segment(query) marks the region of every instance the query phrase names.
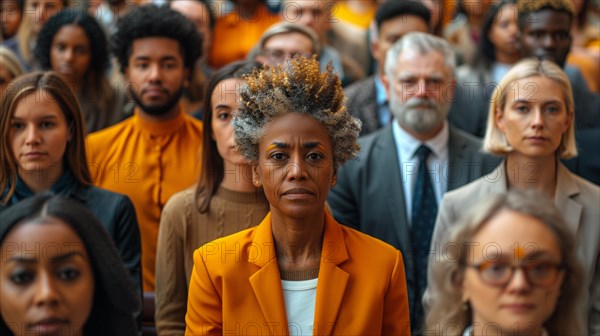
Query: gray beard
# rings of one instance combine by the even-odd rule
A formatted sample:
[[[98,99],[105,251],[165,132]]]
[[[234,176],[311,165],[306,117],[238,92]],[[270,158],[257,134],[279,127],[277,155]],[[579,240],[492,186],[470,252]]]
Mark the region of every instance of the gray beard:
[[[445,120],[450,107],[449,103],[437,103],[427,99],[412,98],[405,102],[398,102],[396,97],[392,97],[390,104],[390,109],[400,125],[417,133],[428,133],[441,125]]]

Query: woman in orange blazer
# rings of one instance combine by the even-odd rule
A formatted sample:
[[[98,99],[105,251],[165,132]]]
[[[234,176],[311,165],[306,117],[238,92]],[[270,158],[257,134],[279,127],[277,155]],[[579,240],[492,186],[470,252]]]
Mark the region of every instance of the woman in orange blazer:
[[[335,185],[337,167],[356,155],[359,148],[356,141],[361,123],[346,112],[341,84],[331,67],[321,74],[317,60],[297,57],[280,67],[266,68],[247,77],[247,84],[241,91],[242,101],[233,121],[236,146],[253,165],[253,180],[256,186],[262,186],[270,205],[270,212],[258,226],[206,244],[194,252],[194,269],[191,276],[186,321],[188,335],[238,334],[305,335],[382,335],[410,335],[406,282],[402,256],[399,251],[383,242],[337,223],[324,209],[330,186]]]

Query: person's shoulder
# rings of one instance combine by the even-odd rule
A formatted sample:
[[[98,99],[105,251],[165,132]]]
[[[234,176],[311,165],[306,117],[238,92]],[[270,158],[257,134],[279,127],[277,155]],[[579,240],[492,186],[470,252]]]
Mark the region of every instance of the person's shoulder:
[[[87,200],[85,201],[92,207],[98,207],[96,206],[105,207],[115,207],[123,202],[129,205],[133,206],[133,204],[127,195],[115,192],[102,188],[92,185],[85,187]]]
[[[130,117],[120,122],[101,130],[91,133],[87,137],[87,141],[92,143],[99,142],[103,143],[118,138],[128,136],[124,131],[133,127],[133,119],[134,118]]]
[[[365,253],[365,251],[369,251],[369,255],[376,255],[380,258],[392,259],[396,258],[397,249],[391,245],[377,238],[371,236],[349,227],[340,224],[346,243],[346,247],[348,248],[350,254],[355,253]]]
[[[188,212],[195,204],[195,199],[196,185],[193,186],[178,192],[172,195],[167,201],[163,209],[162,213],[165,215],[173,213],[174,215],[175,213]]]
[[[475,148],[480,151],[482,147],[482,140],[479,138],[460,129],[451,125],[449,127],[449,136],[451,140],[458,140],[466,144],[470,147]]]
[[[360,80],[351,84],[344,89],[346,95],[349,100],[354,97],[358,94],[367,90],[375,91],[375,76],[370,76]]]
[[[485,175],[470,182],[456,189],[448,191],[443,195],[442,202],[449,204],[471,204],[474,199],[479,199],[483,186],[491,181],[486,174]]]

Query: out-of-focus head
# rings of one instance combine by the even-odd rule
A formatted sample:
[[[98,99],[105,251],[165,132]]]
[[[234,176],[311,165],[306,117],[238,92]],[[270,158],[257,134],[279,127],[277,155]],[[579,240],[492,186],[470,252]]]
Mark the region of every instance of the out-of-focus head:
[[[16,35],[22,20],[23,12],[24,0],[2,0],[0,3],[0,30],[2,33],[2,37],[5,41],[9,39]]]
[[[29,22],[30,21],[33,32],[37,35],[45,24],[52,16],[56,14],[69,5],[69,0],[26,0],[26,7],[25,13]]]
[[[518,35],[519,35],[517,20],[518,22],[518,17],[516,0],[502,0],[491,5],[486,15],[482,26],[481,41],[478,47],[479,53],[491,63],[497,60],[497,55],[500,53],[507,55],[519,55]]]
[[[256,58],[257,61],[271,66],[281,64],[297,55],[304,57],[309,58],[313,55],[319,55],[320,49],[320,44],[317,34],[309,27],[294,23],[283,22],[274,25],[264,32],[258,43],[259,52]]]
[[[428,315],[426,320],[428,326],[452,327],[460,335],[467,326],[492,328],[494,333],[526,335],[541,334],[542,327],[557,334],[578,333],[579,319],[576,308],[582,293],[582,270],[576,254],[575,238],[552,201],[536,190],[512,190],[505,194],[492,195],[482,201],[451,227],[441,241],[439,261],[432,265],[428,293],[425,299]]]
[[[387,90],[390,103],[390,109],[401,127],[418,138],[431,138],[441,130],[449,110],[454,92],[454,82],[455,54],[448,42],[435,36],[426,33],[414,32],[407,34],[395,43],[388,52],[386,62],[384,84]]]
[[[198,32],[202,37],[202,55],[208,55],[212,44],[213,29],[216,23],[215,15],[208,4],[203,0],[174,0],[169,3],[171,9],[178,11],[194,23]]]
[[[0,178],[0,190],[11,189],[3,196],[2,203],[6,203],[15,191],[17,173],[32,173],[36,171],[45,171],[46,178],[58,178],[64,166],[68,167],[78,182],[87,185],[91,184],[91,177],[85,159],[85,124],[75,96],[72,91],[59,75],[53,72],[24,74],[11,84],[1,100],[0,115],[0,126],[2,137],[0,156],[2,167]]]
[[[577,152],[574,133],[574,103],[571,86],[567,76],[558,65],[548,60],[526,59],[518,63],[506,74],[493,92],[488,114],[488,119],[486,133],[483,144],[486,151],[498,155],[507,155],[515,151],[523,155],[535,157],[553,155],[563,158],[570,158],[576,156]]]
[[[146,5],[138,7],[129,15],[127,20],[120,20],[117,27],[117,33],[112,36],[112,52],[118,58],[122,73],[129,65],[129,60],[134,48],[133,45],[136,41],[149,38],[163,38],[173,40],[177,43],[177,50],[184,64],[185,68],[192,69],[195,61],[201,56],[201,49],[202,41],[201,37],[196,30],[194,24],[185,18],[182,14],[164,6]]]
[[[17,57],[12,50],[5,46],[0,45],[0,97],[4,94],[10,82],[16,78],[24,73],[24,71]]]
[[[178,112],[177,105],[184,89],[189,85],[189,80],[195,63],[200,55],[202,42],[201,38],[193,24],[181,14],[165,6],[146,5],[138,8],[130,14],[126,20],[119,20],[117,33],[112,36],[113,52],[119,60],[121,69],[130,83],[130,92],[136,103],[145,114],[157,118],[168,118]]]
[[[297,0],[284,0],[281,13],[282,17],[282,21],[290,23],[295,23],[310,27],[316,32],[322,41],[326,33],[331,29],[331,25],[333,22],[332,13],[336,5],[334,1]]]
[[[51,18],[44,26],[39,34],[34,53],[36,59],[43,70],[52,70],[62,75],[68,83],[80,83],[92,72],[96,77],[103,76],[110,64],[108,50],[107,38],[100,24],[91,16],[84,12],[68,9],[60,12]]]
[[[203,112],[204,125],[203,129],[202,170],[197,192],[198,207],[201,212],[208,211],[210,200],[224,179],[226,161],[234,165],[249,164],[235,147],[234,142],[232,121],[234,113],[239,109],[240,93],[241,88],[245,83],[243,76],[250,74],[253,70],[263,68],[260,63],[252,61],[241,61],[229,64],[215,72],[210,79],[206,88]]]
[[[411,32],[429,32],[430,12],[424,4],[414,1],[391,1],[381,4],[378,8],[375,17],[377,29],[377,38],[372,41],[371,46],[371,53],[378,63],[378,72],[383,75],[384,71],[386,56],[387,52],[392,45],[404,35]]]
[[[536,57],[541,59],[553,61],[561,67],[565,65],[572,41],[571,28],[574,16],[574,8],[571,0],[522,0],[518,2],[519,29],[521,34],[520,43],[523,57]]]
[[[135,333],[136,327],[133,316],[139,306],[139,301],[127,272],[111,239],[92,213],[80,203],[47,194],[42,194],[27,199],[9,208],[0,215],[0,252],[2,266],[0,270],[0,293],[2,297],[0,304],[0,335],[54,334],[75,335],[90,334],[131,335]]]

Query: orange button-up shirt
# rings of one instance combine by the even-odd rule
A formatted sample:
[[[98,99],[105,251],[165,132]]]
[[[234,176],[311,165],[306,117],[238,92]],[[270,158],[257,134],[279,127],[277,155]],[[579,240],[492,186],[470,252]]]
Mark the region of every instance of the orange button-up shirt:
[[[198,179],[201,162],[199,155],[202,139],[202,123],[181,112],[175,119],[164,122],[155,122],[140,118],[138,110],[132,117],[107,129],[91,134],[87,138],[88,162],[94,183],[100,187],[129,196],[134,204],[139,225],[142,247],[142,274],[144,291],[153,291],[155,283],[155,265],[159,225],[161,212],[168,199],[175,193],[193,185]]]

